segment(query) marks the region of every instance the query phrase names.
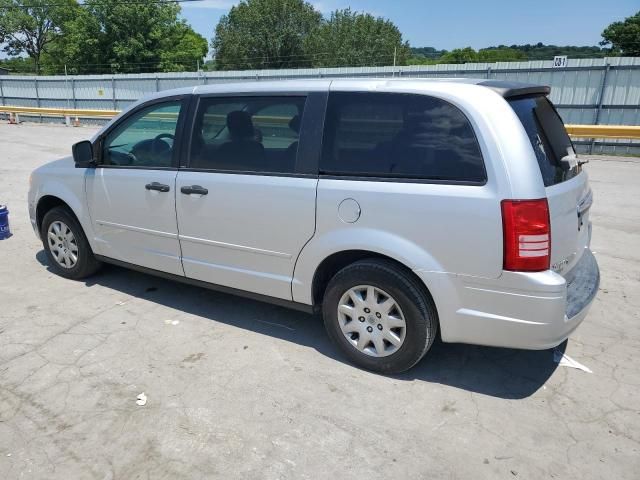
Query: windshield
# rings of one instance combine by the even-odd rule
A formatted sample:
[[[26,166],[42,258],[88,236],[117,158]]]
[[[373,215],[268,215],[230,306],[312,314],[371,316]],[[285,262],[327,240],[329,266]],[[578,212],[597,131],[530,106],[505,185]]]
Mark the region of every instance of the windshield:
[[[551,186],[562,182],[574,177],[579,173],[580,169],[575,158],[575,151],[572,143],[565,129],[563,121],[550,101],[544,96],[534,96],[509,100],[509,103],[519,118],[528,135],[530,141],[536,155],[545,186]],[[561,162],[563,158],[566,160],[565,165]]]

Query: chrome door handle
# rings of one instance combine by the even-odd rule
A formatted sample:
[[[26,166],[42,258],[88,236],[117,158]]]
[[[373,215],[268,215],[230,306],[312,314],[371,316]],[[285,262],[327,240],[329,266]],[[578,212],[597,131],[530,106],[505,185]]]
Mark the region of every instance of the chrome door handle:
[[[165,193],[170,191],[170,186],[165,184],[162,184],[157,182],[153,182],[145,185],[146,190],[153,191],[165,192]]]
[[[203,195],[207,195],[208,193],[208,189],[198,185],[193,185],[191,186],[185,186],[181,188],[181,193],[189,195],[192,194]]]

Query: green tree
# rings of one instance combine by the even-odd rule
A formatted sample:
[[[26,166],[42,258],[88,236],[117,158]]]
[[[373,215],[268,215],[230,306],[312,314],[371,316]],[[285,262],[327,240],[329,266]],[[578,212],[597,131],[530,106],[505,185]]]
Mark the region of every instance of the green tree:
[[[433,59],[425,57],[421,55],[411,55],[407,60],[406,64],[409,65],[433,65],[439,63],[437,59]]]
[[[16,74],[31,75],[35,74],[35,68],[34,63],[31,58],[25,57],[15,57],[11,58],[0,59],[0,67],[5,68],[9,70],[11,74]]]
[[[66,23],[64,36],[53,47],[47,58],[51,70],[59,72],[67,65],[69,73],[123,73],[153,71],[195,70],[198,62],[202,64],[208,50],[207,40],[198,34],[183,20],[179,19],[180,6],[173,2],[126,3],[119,0],[86,0],[80,12],[70,21]]]
[[[521,45],[511,45],[508,48],[520,51],[525,55],[528,60],[552,60],[557,55],[565,55],[571,58],[601,58],[612,54],[610,49],[603,49],[597,46],[568,46],[546,45],[540,42],[533,45],[529,44]],[[496,48],[507,48],[505,45],[501,45]],[[488,47],[492,49],[497,47]]]
[[[526,54],[516,49],[503,46],[492,47],[476,51],[472,48],[468,47],[461,49],[455,49],[442,55],[439,60],[439,63],[463,63],[486,62],[502,62],[527,60]]]
[[[478,54],[472,47],[467,47],[462,49],[455,49],[444,54],[440,59],[440,63],[470,63],[478,61]]]
[[[497,61],[542,60],[551,60],[557,55],[566,55],[572,58],[600,58],[615,55],[610,48],[603,48],[596,46],[566,46],[546,45],[540,42],[536,44],[513,45],[509,46],[504,45],[492,46],[480,49],[475,56],[467,49],[460,49],[444,59],[450,61],[465,62],[478,61],[482,62]],[[424,47],[420,48],[411,48],[411,57],[408,63],[417,65],[424,64],[430,64],[434,61],[443,62],[442,57],[450,52],[443,50],[437,50],[432,47]]]
[[[413,57],[424,58],[432,60],[436,60],[440,58],[444,54],[446,53],[446,50],[438,50],[433,47],[411,47],[410,52]]]
[[[60,39],[63,24],[75,15],[79,8],[77,0],[57,0],[53,2],[49,0],[0,0],[0,42],[3,46],[2,50],[11,56],[27,55],[33,60],[35,73],[40,73],[42,57],[54,43]]]
[[[640,56],[640,11],[634,15],[627,18],[623,21],[614,22],[607,27],[602,33],[603,41],[599,44],[603,46],[611,45],[613,49],[619,51],[626,56]]]
[[[375,17],[370,14],[355,12],[349,8],[341,10],[337,10],[332,13],[329,19],[323,21],[319,27],[311,34],[306,43],[306,49],[312,61],[313,66],[322,67],[359,66],[392,65],[395,57],[396,64],[403,65],[407,63],[410,55],[410,49],[408,43],[404,41],[401,32],[394,23],[381,17]]]
[[[160,69],[165,72],[170,71],[177,71],[192,70],[204,64],[204,58],[208,51],[208,43],[207,39],[195,32],[190,26],[180,21],[171,32],[170,37],[165,40],[163,48],[160,53]]]
[[[289,68],[308,66],[309,62],[304,50],[305,40],[312,31],[317,28],[321,20],[321,14],[309,3],[303,0],[242,0],[238,5],[231,8],[228,14],[222,17],[215,29],[215,35],[210,45],[214,52],[216,68],[222,70],[238,69]]]
[[[520,61],[527,61],[527,56],[522,52],[516,49],[502,46],[498,47],[492,47],[478,50],[477,59],[478,62],[497,62]]]

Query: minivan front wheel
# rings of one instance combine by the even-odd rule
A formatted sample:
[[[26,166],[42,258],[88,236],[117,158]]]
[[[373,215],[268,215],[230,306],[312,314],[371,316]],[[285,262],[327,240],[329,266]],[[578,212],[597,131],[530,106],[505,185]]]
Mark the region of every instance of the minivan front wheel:
[[[71,212],[66,207],[55,207],[45,214],[42,222],[41,235],[45,251],[52,269],[61,276],[72,279],[82,279],[95,273],[102,264],[95,258],[82,228]]]
[[[339,271],[329,282],[323,299],[323,313],[325,326],[331,339],[352,362],[366,369],[383,373],[399,373],[412,367],[424,356],[435,339],[438,321],[435,307],[432,300],[416,280],[391,261],[378,259],[357,261]]]

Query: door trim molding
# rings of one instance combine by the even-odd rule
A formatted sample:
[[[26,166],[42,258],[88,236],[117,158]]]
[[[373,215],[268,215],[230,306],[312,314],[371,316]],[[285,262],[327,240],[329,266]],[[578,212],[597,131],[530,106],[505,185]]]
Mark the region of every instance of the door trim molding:
[[[178,239],[181,241],[185,241],[193,243],[197,243],[224,248],[243,251],[270,256],[288,259],[292,258],[291,254],[280,252],[267,250],[246,246],[233,244],[196,237],[182,235],[178,235]]]
[[[100,220],[96,220],[96,224],[100,226],[110,227],[122,229],[140,233],[158,236],[167,238],[178,239],[178,234],[160,231],[127,225],[121,224]]]

